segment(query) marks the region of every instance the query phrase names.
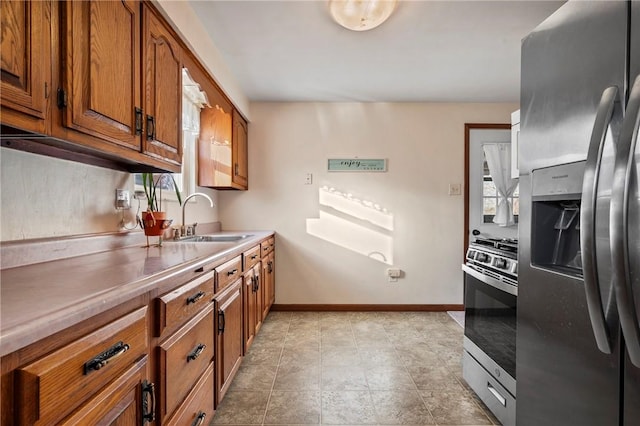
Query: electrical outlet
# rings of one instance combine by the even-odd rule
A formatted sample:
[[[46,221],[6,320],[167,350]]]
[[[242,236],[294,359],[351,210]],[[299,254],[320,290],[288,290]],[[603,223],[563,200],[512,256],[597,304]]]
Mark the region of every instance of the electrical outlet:
[[[401,269],[397,268],[389,268],[386,270],[389,282],[397,282],[398,278],[400,278],[402,273]]]
[[[123,189],[116,189],[116,195],[115,206],[117,210],[121,210],[130,209],[131,206],[130,201],[130,191]]]
[[[457,195],[461,195],[461,184],[457,183],[459,184],[449,184],[449,188],[448,193],[450,196]]]

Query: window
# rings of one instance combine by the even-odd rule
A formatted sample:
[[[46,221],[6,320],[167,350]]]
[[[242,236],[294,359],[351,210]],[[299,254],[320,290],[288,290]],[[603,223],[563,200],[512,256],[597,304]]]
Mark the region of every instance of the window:
[[[487,163],[486,158],[483,163],[483,186],[482,190],[483,200],[483,218],[482,223],[493,223],[493,219],[496,213],[498,201],[498,195],[497,190],[489,171],[488,163]],[[518,224],[519,216],[519,184],[514,191],[512,197],[509,197],[509,201],[513,207],[514,222]]]
[[[182,169],[181,173],[173,174],[174,179],[183,197],[195,192],[196,186],[195,182],[196,168],[196,146],[200,129],[200,110],[203,106],[208,105],[208,100],[205,92],[201,91],[199,85],[193,81],[186,68],[183,68],[182,80],[183,84],[182,113],[182,138],[183,148]],[[174,191],[171,190],[173,185],[169,178],[164,180],[161,184],[162,189],[170,189],[163,192],[161,196],[162,200],[172,200],[177,201]],[[136,190],[142,190],[142,178],[140,174],[135,174],[134,179]]]

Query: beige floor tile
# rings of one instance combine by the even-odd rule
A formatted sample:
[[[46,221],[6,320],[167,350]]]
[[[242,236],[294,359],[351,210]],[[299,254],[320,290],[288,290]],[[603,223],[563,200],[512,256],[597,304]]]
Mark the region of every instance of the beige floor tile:
[[[271,365],[275,366],[278,365],[282,351],[282,347],[254,347],[253,344],[250,348],[243,361],[243,364],[256,365],[262,364],[267,365]]]
[[[356,347],[355,340],[351,331],[347,332],[335,332],[330,330],[326,330],[322,332],[321,343],[322,346],[331,346],[352,347]]]
[[[299,391],[316,390],[320,390],[320,372],[319,363],[315,365],[292,364],[280,365],[278,368],[274,385],[274,390],[294,390]]]
[[[378,348],[379,347],[392,347],[393,345],[386,332],[382,331],[382,332],[373,331],[375,332],[366,332],[362,333],[358,332],[355,333],[355,338],[356,344],[359,348],[370,347]]]
[[[371,367],[367,367],[365,371],[368,385],[371,390],[415,390],[416,387],[410,375],[404,367],[400,366],[375,366]]]
[[[286,425],[299,424],[320,424],[320,392],[303,392],[277,391],[273,390],[268,405],[264,423],[267,424]]]
[[[358,349],[354,347],[328,346],[323,346],[321,349],[321,362],[323,366],[358,366],[362,365],[362,361],[360,357]]]
[[[438,424],[445,425],[492,425],[491,421],[477,404],[472,396],[465,392],[455,392],[439,390],[422,390],[420,394],[434,417]]]
[[[420,425],[439,424],[480,425],[497,423],[496,419],[468,387],[462,377],[461,361],[463,329],[444,312],[272,312],[265,320],[232,385],[211,424],[242,425],[268,424],[281,425],[326,424],[343,425],[384,424]]]
[[[371,391],[372,398],[378,423],[388,425],[432,425],[436,423],[425,405],[417,391],[408,391]]]
[[[439,362],[434,364],[412,365],[406,367],[418,389],[436,390],[445,388],[448,384],[458,384],[457,378],[447,366]]]
[[[366,391],[369,389],[364,369],[352,366],[323,366],[321,372],[321,389],[324,391]]]
[[[368,391],[346,391],[344,392],[322,392],[322,424],[339,425],[364,425],[377,423],[375,412],[370,395]]]
[[[293,364],[307,366],[317,366],[319,367],[321,359],[321,354],[318,346],[309,347],[303,346],[297,346],[293,347],[285,346],[282,351],[282,355],[280,361],[280,365],[286,365]]]
[[[212,424],[232,424],[236,425],[243,424],[262,424],[269,397],[269,391],[245,391],[247,390],[235,391],[229,390],[226,394],[224,399],[219,406],[213,419]]]
[[[360,347],[358,350],[364,366],[386,366],[395,365],[399,366],[402,365],[402,361],[399,356],[397,351],[392,347]]]
[[[273,385],[276,372],[277,366],[258,364],[243,363],[232,382],[231,387],[232,390],[259,390],[270,391]]]

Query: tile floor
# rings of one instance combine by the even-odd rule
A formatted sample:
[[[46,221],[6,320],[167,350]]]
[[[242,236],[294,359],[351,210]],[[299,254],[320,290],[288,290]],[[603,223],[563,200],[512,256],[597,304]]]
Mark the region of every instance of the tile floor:
[[[445,312],[272,312],[268,316],[214,418],[212,425],[301,425],[305,424],[356,425],[490,425],[499,423],[467,386],[461,376],[462,328]]]

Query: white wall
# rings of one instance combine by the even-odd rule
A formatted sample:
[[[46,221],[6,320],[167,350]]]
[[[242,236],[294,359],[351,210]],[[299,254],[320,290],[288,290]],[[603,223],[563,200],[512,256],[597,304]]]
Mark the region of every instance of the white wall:
[[[235,106],[244,116],[250,120],[249,101],[242,91],[236,79],[224,62],[220,53],[206,31],[202,23],[191,7],[188,0],[155,0],[156,4],[161,13],[173,23],[176,30],[202,63]]]
[[[115,210],[115,188],[134,189],[133,174],[27,153],[6,148],[0,148],[1,179],[0,240],[6,241],[120,231],[118,226],[122,214]],[[205,192],[213,198],[216,208],[210,209],[208,201],[196,196],[197,202],[187,205],[187,222],[217,222],[217,191],[203,188],[196,188],[201,192]],[[178,225],[181,221],[181,209],[176,201],[166,202],[168,215]],[[132,208],[125,217],[132,227],[138,201],[132,200]],[[146,209],[146,203],[142,202],[142,210]]]
[[[463,196],[447,196],[449,183],[462,183],[464,174],[464,122],[510,123],[510,112],[518,108],[514,104],[326,103],[251,103],[252,120],[249,126],[249,192],[219,192],[222,229],[271,229],[277,232],[277,304],[462,304],[463,210]],[[344,247],[357,248],[351,232],[341,231],[341,246],[306,233],[307,219],[318,218],[320,210],[338,217],[339,222],[392,239],[393,265],[404,270],[404,276],[396,283],[388,283],[384,272],[390,266]],[[320,205],[318,189],[327,186],[387,209],[393,216],[393,231],[388,231],[358,218]],[[327,157],[356,157],[364,158],[388,158],[388,173],[327,173],[326,168]],[[305,173],[313,173],[313,185],[304,185]]]

